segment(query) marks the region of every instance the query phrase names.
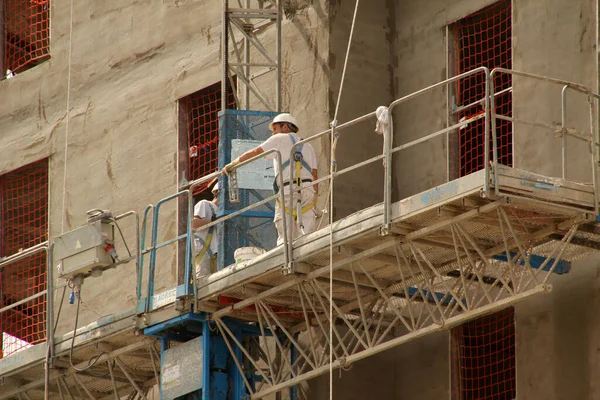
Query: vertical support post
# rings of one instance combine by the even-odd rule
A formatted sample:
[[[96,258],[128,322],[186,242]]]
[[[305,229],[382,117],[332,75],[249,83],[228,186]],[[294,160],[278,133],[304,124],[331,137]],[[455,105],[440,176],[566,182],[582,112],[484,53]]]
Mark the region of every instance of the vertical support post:
[[[567,147],[567,132],[566,128],[567,108],[567,101],[566,96],[568,88],[568,85],[565,85],[562,90],[561,95],[561,121],[562,147],[561,151],[562,165],[562,178],[566,180],[566,169]]]
[[[164,361],[164,353],[169,347],[168,339],[161,337],[160,340],[161,347],[160,362],[160,366],[161,372],[162,374],[162,370]],[[163,398],[162,391],[162,379],[160,379],[159,382],[159,392],[161,400]]]
[[[276,82],[276,111],[280,113],[282,108],[281,101],[281,79],[282,75],[281,66],[282,65],[281,60],[281,22],[283,11],[283,0],[277,0],[277,8],[276,31],[276,60],[277,64],[276,75],[277,73]]]
[[[381,229],[381,235],[388,235],[391,230],[391,201],[392,179],[392,166],[391,153],[393,137],[392,129],[393,129],[392,125],[393,121],[392,114],[393,110],[390,108],[388,111],[386,127],[384,133],[384,201],[383,199],[384,207],[384,218],[383,225]]]
[[[237,368],[233,366],[233,386],[232,390],[233,394],[233,400],[243,400],[246,398],[245,387],[244,381],[242,377],[242,372]],[[241,344],[243,339],[242,330],[237,324],[233,329],[233,330],[238,341]],[[235,357],[239,360],[243,360],[243,354],[239,346],[236,346],[234,351],[235,353]]]
[[[6,67],[4,57],[5,59],[5,27],[4,6],[5,0],[0,0],[0,79],[6,76]]]
[[[223,0],[222,5],[223,18],[222,19],[222,68],[223,74],[221,84],[221,110],[226,110],[227,106],[227,84],[229,73],[229,63],[228,59],[229,43],[228,41],[229,37],[228,31],[229,23],[228,0]]]
[[[245,78],[246,76],[249,81],[250,77],[250,42],[248,37],[245,34],[243,39],[244,47],[244,72]],[[248,84],[244,84],[244,110],[250,110],[250,89]],[[250,0],[246,0],[245,4],[246,10],[251,8]]]
[[[210,320],[204,320],[202,327],[202,354],[203,358],[202,361],[203,365],[202,386],[202,400],[210,400],[210,356],[211,358],[210,349],[210,326],[209,328]]]
[[[495,194],[498,195],[499,191],[497,183],[497,167],[496,163],[497,159],[496,134],[496,118],[495,95],[495,87],[494,83],[495,71],[490,72],[485,68],[486,80],[484,107],[485,114],[484,119],[484,158],[485,180],[485,193],[489,198],[490,192],[490,166],[489,153],[490,131],[490,124],[491,126],[491,131],[493,155],[492,167],[494,176],[494,180]]]
[[[590,114],[591,136],[591,147],[592,175],[594,191],[594,208],[597,215],[600,210],[598,206],[598,161],[598,144],[597,123],[597,117],[596,113],[595,100],[591,93],[588,97],[588,101],[590,104]]]
[[[45,384],[44,395],[44,399],[48,400],[50,395],[49,391],[50,381],[50,368],[52,367],[54,354],[54,298],[53,293],[54,285],[53,262],[53,255],[54,243],[52,243],[49,249],[46,253],[47,260],[46,285],[46,341],[47,347],[44,376]],[[2,6],[2,0],[0,0],[0,10]],[[0,334],[2,334],[1,329]]]
[[[297,355],[295,346],[291,343],[290,344],[290,363],[293,367],[295,363]],[[290,400],[297,400],[297,390],[296,386],[291,386],[290,389]],[[299,333],[295,333],[294,338],[296,342],[298,341]],[[290,379],[294,378],[294,373],[290,372]]]

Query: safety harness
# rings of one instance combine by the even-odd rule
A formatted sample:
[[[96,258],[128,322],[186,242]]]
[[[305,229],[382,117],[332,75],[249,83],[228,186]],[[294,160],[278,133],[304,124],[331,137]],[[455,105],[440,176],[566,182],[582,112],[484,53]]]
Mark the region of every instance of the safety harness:
[[[208,229],[208,233],[204,241],[201,237],[195,234],[194,237],[201,243],[202,247],[195,257],[195,264],[197,267],[206,253],[211,258],[211,271],[212,269],[212,264],[216,262],[216,254],[211,251],[210,246],[214,232],[216,226],[214,225]],[[215,205],[209,202],[213,216],[212,221],[216,215]]]
[[[299,226],[302,228],[302,214],[313,208],[315,202],[312,202],[302,207],[301,202],[301,197],[300,195],[302,187],[302,183],[312,182],[312,179],[301,179],[301,172],[303,168],[310,174],[312,174],[312,169],[308,163],[304,159],[302,154],[303,144],[302,142],[296,149],[294,153],[295,170],[295,181],[298,193],[297,207],[292,212],[293,218],[297,221]],[[291,158],[282,163],[281,174],[291,163]],[[276,177],[273,184],[275,194],[279,193],[279,188],[277,184],[277,177]],[[293,134],[287,134],[293,146],[297,141]],[[289,208],[283,207],[286,214],[289,213]],[[277,199],[277,203],[281,206],[279,199]],[[285,187],[289,182],[284,184]]]

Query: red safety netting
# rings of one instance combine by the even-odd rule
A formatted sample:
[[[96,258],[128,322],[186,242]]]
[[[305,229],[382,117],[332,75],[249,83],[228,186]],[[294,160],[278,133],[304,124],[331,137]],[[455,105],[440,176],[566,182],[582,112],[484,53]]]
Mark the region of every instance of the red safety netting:
[[[512,400],[516,398],[516,373],[514,309],[508,308],[501,311],[464,324],[452,330],[453,374],[453,381],[452,400]]]
[[[3,12],[5,24],[4,41],[4,68],[16,73],[21,72],[49,58],[50,14],[50,0],[3,0],[4,7]],[[2,76],[7,71],[2,71]]]
[[[512,41],[511,4],[510,0],[503,0],[462,19],[455,24],[455,29],[457,48],[457,70],[459,74],[484,66],[491,70],[498,67],[510,69],[512,65]],[[464,176],[482,169],[484,165],[484,120],[480,119],[459,130],[459,175]],[[457,106],[465,106],[485,98],[485,80],[483,74],[476,74],[460,80],[457,85]],[[498,162],[505,165],[512,166],[513,151],[512,146],[512,124],[508,121],[497,120],[497,146]],[[495,97],[497,113],[506,116],[512,116],[512,91],[508,91]],[[511,75],[501,74],[495,77],[495,92],[512,87]],[[483,112],[483,107],[478,105],[459,112],[459,120],[468,119]],[[492,159],[492,149],[490,136],[490,159]]]
[[[45,159],[0,176],[0,256],[8,256],[48,240],[48,161]],[[3,334],[2,353],[7,355],[31,344],[45,340],[46,296],[42,295],[25,302],[0,314],[0,330]],[[37,294],[46,289],[46,253],[40,252],[6,266],[0,272],[0,309],[14,304]]]
[[[181,105],[185,114],[185,119],[187,128],[189,156],[188,165],[188,180],[192,181],[218,170],[218,149],[219,121],[218,114],[221,109],[221,83],[216,83],[182,99]],[[228,84],[227,109],[236,109],[235,95]],[[197,193],[205,190],[207,185],[197,188]]]

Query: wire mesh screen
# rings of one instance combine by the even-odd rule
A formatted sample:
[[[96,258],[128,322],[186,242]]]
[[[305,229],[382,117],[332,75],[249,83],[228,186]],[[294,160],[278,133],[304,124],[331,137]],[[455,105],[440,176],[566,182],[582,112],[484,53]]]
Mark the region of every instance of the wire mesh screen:
[[[503,0],[466,17],[456,23],[455,29],[457,48],[457,72],[460,74],[482,66],[492,69],[498,67],[510,69],[512,65],[512,38],[511,5],[510,0]],[[480,119],[460,129],[459,135],[459,175],[464,176],[484,168],[484,120]],[[457,106],[466,106],[485,98],[485,77],[481,74],[475,74],[458,81],[457,88]],[[511,167],[513,160],[512,142],[512,124],[508,121],[496,120],[498,162]],[[512,92],[507,90],[495,97],[497,113],[508,117],[512,117]],[[499,74],[495,79],[496,94],[512,86],[512,77],[507,74]],[[468,119],[484,111],[480,104],[461,111],[458,116],[459,120]],[[492,147],[490,142],[490,160]]]
[[[0,256],[9,256],[47,240],[48,224],[48,163],[45,159],[0,176],[0,231],[1,235]],[[0,329],[4,334],[3,346],[4,354],[17,351],[31,343],[35,343],[45,340],[45,320],[46,298],[45,294],[16,306],[0,314]],[[5,266],[0,272],[0,308],[6,307],[38,294],[46,288],[46,255],[42,252]]]
[[[235,250],[241,247],[256,247],[269,250],[276,246],[277,233],[273,223],[274,209],[274,201],[248,211],[221,224],[219,231],[219,247],[218,256],[220,269],[233,263]],[[226,110],[220,114],[219,122],[220,126],[219,147],[219,168],[230,162],[233,156],[235,158],[245,151],[256,146],[270,137],[271,133],[267,125],[277,113],[267,112],[232,110]],[[240,202],[234,204],[229,201],[228,181],[226,177],[222,178],[219,185],[226,190],[221,190],[219,197],[219,216],[227,215],[272,195],[272,161],[261,159],[237,170]]]
[[[218,165],[219,129],[219,119],[218,114],[221,109],[221,83],[216,83],[186,97],[181,100],[181,109],[184,113],[185,122],[187,130],[187,147],[189,152],[188,165],[188,180],[192,181],[217,170]],[[227,107],[231,109],[236,109],[235,96],[230,86],[228,85]],[[196,188],[196,194],[206,190],[207,185],[202,185]]]
[[[19,73],[49,58],[50,0],[3,0],[0,4],[3,4],[4,26],[4,70],[0,75],[4,75],[6,69]]]
[[[512,400],[516,398],[516,370],[514,308],[510,307],[498,312],[464,324],[452,331],[453,353],[453,392],[452,399],[457,400]]]

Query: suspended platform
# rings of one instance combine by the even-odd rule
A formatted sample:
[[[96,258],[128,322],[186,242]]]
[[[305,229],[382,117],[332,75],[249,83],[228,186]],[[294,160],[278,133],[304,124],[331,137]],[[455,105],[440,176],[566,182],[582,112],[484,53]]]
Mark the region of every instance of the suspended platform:
[[[475,317],[498,310],[535,294],[550,290],[549,280],[553,274],[569,273],[572,262],[600,249],[600,229],[595,228],[594,191],[591,186],[546,177],[498,165],[498,184],[486,195],[486,172],[483,170],[392,204],[392,233],[380,235],[384,212],[382,204],[366,209],[333,224],[331,236],[328,227],[296,240],[293,247],[293,273],[285,268],[284,250],[281,246],[246,264],[234,265],[209,276],[198,284],[198,309],[209,312],[210,318],[228,342],[231,352],[243,353],[237,364],[248,366],[263,379],[258,388],[247,387],[253,398],[260,398],[324,373],[333,368],[345,367],[358,360],[433,332],[453,327]],[[261,330],[262,338],[249,343],[239,343],[224,322],[225,317],[251,321]]]

